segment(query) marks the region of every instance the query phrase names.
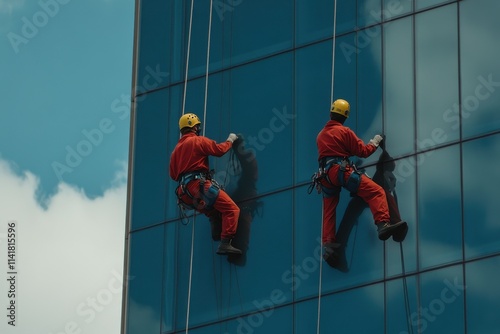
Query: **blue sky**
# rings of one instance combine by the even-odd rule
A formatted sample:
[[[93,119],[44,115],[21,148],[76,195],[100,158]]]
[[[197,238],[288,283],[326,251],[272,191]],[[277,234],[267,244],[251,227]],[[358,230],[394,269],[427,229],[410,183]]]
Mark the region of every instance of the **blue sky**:
[[[52,194],[60,180],[83,187],[90,197],[102,194],[122,161],[126,161],[128,153],[129,116],[124,117],[121,108],[129,106],[133,34],[133,1],[97,0],[79,1],[47,0],[38,2],[19,0],[1,0],[0,5],[1,53],[0,72],[2,76],[0,87],[2,98],[0,154],[2,158],[16,163],[21,170],[29,170],[41,177],[41,194]],[[103,119],[106,131],[101,138],[93,129],[99,129]],[[90,142],[83,132],[94,134],[91,147],[82,141]],[[81,160],[70,154],[70,166],[66,160],[72,150],[79,153]],[[27,21],[37,29],[34,34]],[[48,11],[40,3],[50,4]]]
[[[5,314],[1,313],[0,332],[22,334],[34,333],[51,334],[72,332],[99,334],[120,333],[121,277],[123,270],[123,257],[130,102],[134,16],[134,1],[100,0],[75,1],[67,0],[0,0],[0,125],[0,268],[6,268],[7,224],[15,223],[16,229],[18,283],[16,296],[17,318],[16,327],[7,324]],[[10,301],[5,297],[9,288],[3,278],[0,282],[1,309]]]

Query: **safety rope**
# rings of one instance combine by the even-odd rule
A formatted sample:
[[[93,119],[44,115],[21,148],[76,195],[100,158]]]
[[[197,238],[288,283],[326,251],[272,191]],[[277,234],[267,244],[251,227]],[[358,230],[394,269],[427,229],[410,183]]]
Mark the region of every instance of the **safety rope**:
[[[213,1],[211,0],[210,2],[209,25],[208,33],[207,54],[206,71],[205,92],[204,103],[203,122],[202,135],[205,136],[206,122],[207,109],[208,89],[208,77],[209,67],[210,49],[211,35],[212,15]],[[193,262],[194,246],[195,232],[195,223],[196,213],[193,218],[192,237],[191,243],[190,266],[189,276],[188,291],[188,297],[186,319],[186,334],[188,333],[189,329],[189,320],[190,310],[191,292],[192,282]],[[182,112],[185,113],[186,94],[189,64],[190,48],[192,26],[192,22],[194,7],[194,0],[191,1],[190,21],[189,26],[188,41],[187,54],[186,69],[184,87],[183,107]]]
[[[192,230],[191,244],[190,261],[189,277],[188,294],[187,306],[186,321],[186,333],[188,333],[189,327],[190,306],[191,298],[192,275],[193,269],[193,264],[194,246],[195,232],[195,228],[196,214],[193,219]]]
[[[207,105],[208,93],[208,88],[209,68],[210,54],[211,38],[212,16],[213,0],[210,0],[209,22],[208,33],[207,51],[206,64],[205,86],[204,108],[203,125],[203,132],[202,130],[203,135],[205,134],[206,122]]]
[[[319,278],[318,291],[317,322],[317,334],[321,333],[320,332],[321,305],[322,285],[322,277],[323,261],[320,255],[320,257],[319,262],[320,260],[319,269]],[[321,231],[321,251],[321,255],[323,251],[323,220],[324,216],[323,209],[324,203],[322,198],[322,204]]]
[[[188,333],[189,327],[190,310],[191,294],[192,280],[193,266],[194,244],[195,233],[196,211],[193,218],[191,243],[190,260],[189,274],[187,303],[186,320],[185,330],[186,334]],[[190,49],[191,39],[192,25],[194,6],[194,0],[191,0],[190,17],[189,23],[188,38],[187,46],[186,65],[185,75],[184,82],[184,88],[182,110],[182,115],[186,114],[185,113],[185,108],[187,91],[187,87],[189,67]]]
[[[194,4],[194,0],[191,1],[190,16],[188,35],[187,49],[186,62],[186,67],[184,81],[183,103],[182,106],[182,115],[184,115],[185,111],[186,98],[187,88],[188,74],[189,70],[190,50],[191,38],[192,24],[193,14]]]
[[[337,6],[337,0],[334,1],[333,25],[332,48],[332,64],[331,83],[331,87],[330,104],[333,100],[334,85],[335,65],[335,60],[336,38],[336,28]],[[318,294],[317,321],[317,334],[320,334],[321,307],[322,283],[323,261],[320,257],[319,272]],[[323,221],[324,217],[323,210],[324,203],[322,200],[322,206],[321,229],[321,255],[323,251],[322,242],[323,244]]]
[[[405,301],[406,317],[407,321],[408,333],[411,334],[413,333],[413,328],[410,321],[410,307],[408,291],[405,268],[404,260],[403,247],[402,242],[400,242],[400,247],[401,261],[403,280],[404,297]]]
[[[336,26],[337,6],[337,0],[335,0],[334,3],[334,16],[333,29],[332,50],[332,64],[331,85],[331,91],[330,102],[332,102],[334,97],[334,84],[335,64],[335,59],[336,39]]]

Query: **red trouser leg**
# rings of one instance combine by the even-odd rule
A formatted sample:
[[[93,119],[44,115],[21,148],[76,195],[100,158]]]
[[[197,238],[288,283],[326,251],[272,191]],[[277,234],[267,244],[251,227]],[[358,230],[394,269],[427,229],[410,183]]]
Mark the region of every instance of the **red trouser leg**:
[[[358,190],[357,195],[363,199],[368,205],[371,211],[376,224],[380,222],[389,222],[390,220],[389,210],[385,192],[382,187],[381,187],[368,177],[365,175],[361,175],[361,181]]]
[[[234,202],[224,190],[220,190],[217,198],[213,204],[211,210],[206,210],[205,206],[210,199],[203,195],[200,190],[200,180],[196,180],[191,182],[187,185],[187,189],[194,198],[192,202],[197,209],[197,211],[208,216],[214,215],[214,209],[220,213],[222,217],[222,226],[221,239],[230,239],[234,237],[237,229],[240,210],[238,206]],[[205,181],[205,190],[207,190],[211,185],[210,181]]]
[[[213,206],[216,210],[220,212],[222,216],[222,228],[221,239],[232,239],[235,234],[237,229],[240,210],[238,206],[234,202],[224,190],[219,190],[219,195]]]
[[[323,231],[322,240],[323,244],[330,242],[336,242],[336,208],[338,204],[339,200],[339,196],[338,196],[327,197],[323,197]]]
[[[329,169],[328,174],[328,178],[331,182],[325,179],[321,181],[322,186],[327,188],[327,193],[323,190],[323,233],[322,240],[323,244],[330,242],[336,242],[336,208],[338,204],[340,197],[340,186],[338,182],[338,175],[337,173],[339,169],[339,165],[334,165]],[[327,194],[328,191],[335,194]]]
[[[196,180],[190,182],[187,186],[188,191],[194,198],[193,203],[199,212],[209,216],[213,215],[213,209],[217,210],[222,215],[222,226],[221,239],[231,239],[236,232],[240,209],[228,195],[222,190],[220,190],[217,198],[213,204],[211,210],[206,210],[205,205],[211,200],[200,192],[200,180]],[[204,185],[205,193],[211,185],[211,181],[206,181]]]

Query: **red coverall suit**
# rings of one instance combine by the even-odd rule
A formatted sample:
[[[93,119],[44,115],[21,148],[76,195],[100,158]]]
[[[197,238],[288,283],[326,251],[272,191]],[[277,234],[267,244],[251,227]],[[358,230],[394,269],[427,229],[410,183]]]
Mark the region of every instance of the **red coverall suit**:
[[[228,141],[218,144],[212,140],[202,136],[197,136],[194,132],[190,132],[183,135],[176,146],[171,155],[169,170],[171,178],[178,182],[185,173],[196,172],[209,174],[209,167],[208,156],[214,156],[219,157],[223,155],[232,148],[232,143]],[[218,212],[222,215],[222,226],[221,239],[232,239],[236,232],[237,228],[240,209],[228,195],[226,192],[221,189],[211,209],[200,207],[196,210],[210,217]],[[200,179],[190,181],[187,185],[187,189],[197,202],[205,197],[201,192],[200,185]],[[182,199],[187,205],[193,205],[193,199],[185,194]],[[206,180],[204,186],[206,192],[211,185],[211,180]]]
[[[377,147],[371,144],[366,144],[356,136],[354,132],[339,122],[331,119],[320,132],[317,137],[317,144],[319,155],[319,162],[322,158],[333,157],[344,157],[357,156],[362,158],[366,158],[375,152]],[[333,164],[328,171],[329,182],[324,177],[321,181],[322,186],[330,189],[334,189],[338,187],[339,192],[331,196],[323,196],[323,232],[322,243],[336,242],[336,208],[339,202],[340,186],[338,175],[340,168],[340,164]],[[389,222],[390,219],[386,195],[382,187],[375,183],[370,178],[363,174],[356,195],[362,198],[369,206],[376,224],[380,222]],[[346,183],[354,169],[350,166],[347,166],[344,175]]]

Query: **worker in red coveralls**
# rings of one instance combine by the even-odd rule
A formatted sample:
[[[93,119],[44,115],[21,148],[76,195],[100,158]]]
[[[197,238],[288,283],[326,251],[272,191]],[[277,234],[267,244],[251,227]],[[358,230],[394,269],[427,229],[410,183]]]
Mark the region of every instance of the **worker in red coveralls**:
[[[391,223],[386,195],[382,187],[375,183],[365,174],[358,172],[353,164],[349,161],[349,157],[354,156],[366,158],[375,152],[383,138],[378,134],[366,144],[350,129],[342,125],[349,116],[350,106],[346,100],[338,99],[331,104],[330,119],[317,136],[318,158],[321,175],[318,179],[323,195],[323,231],[322,242],[326,249],[325,255],[336,257],[335,251],[342,247],[336,241],[336,208],[339,201],[341,186],[364,200],[370,208],[378,230],[378,238],[383,241],[403,230],[403,222]]]
[[[222,228],[220,237],[221,241],[216,254],[241,254],[240,250],[231,245],[231,241],[236,233],[240,209],[228,195],[210,175],[208,156],[220,157],[230,150],[233,142],[238,138],[232,132],[224,143],[219,143],[200,135],[200,129],[201,123],[198,117],[192,113],[186,113],[179,119],[179,128],[182,135],[171,155],[169,170],[171,179],[179,182],[176,193],[181,203],[211,218],[221,217]]]

